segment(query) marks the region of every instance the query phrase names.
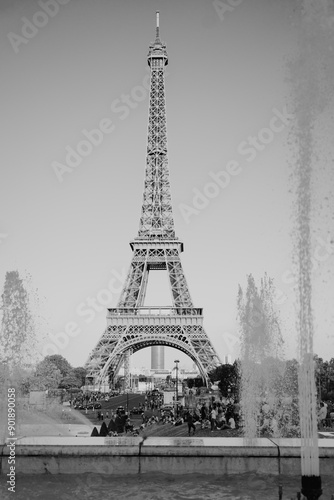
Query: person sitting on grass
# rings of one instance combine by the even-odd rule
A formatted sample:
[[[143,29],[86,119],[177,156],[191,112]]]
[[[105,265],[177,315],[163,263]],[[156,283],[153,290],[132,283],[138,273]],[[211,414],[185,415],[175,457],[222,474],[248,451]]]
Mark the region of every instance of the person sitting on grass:
[[[129,432],[128,431],[132,432],[134,428],[135,427],[131,424],[130,417],[128,416],[125,422],[125,433]]]
[[[210,424],[211,426],[209,419],[204,419],[206,420],[202,420],[201,423],[201,429],[206,429],[210,428]]]
[[[222,418],[219,426],[217,421],[217,429],[220,430],[230,429],[231,428],[229,424],[226,421],[225,415],[223,413]]]
[[[236,427],[235,419],[231,416],[228,421],[229,428],[231,429],[235,429]]]
[[[179,426],[183,424],[184,422],[183,418],[179,416],[176,420],[174,424],[174,426]]]

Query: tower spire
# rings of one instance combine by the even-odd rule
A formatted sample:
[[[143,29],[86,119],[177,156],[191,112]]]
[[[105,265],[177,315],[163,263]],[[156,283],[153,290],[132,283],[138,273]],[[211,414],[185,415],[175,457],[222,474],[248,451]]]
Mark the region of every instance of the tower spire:
[[[166,46],[159,38],[159,12],[156,12],[156,40],[149,45],[148,62],[150,69],[150,87],[149,116],[146,163],[145,178],[142,209],[139,227],[138,239],[175,238],[174,224],[172,208],[167,151],[166,101],[165,96],[165,67],[168,63],[168,58]]]
[[[156,41],[160,40],[160,35],[159,18],[159,11],[157,11],[156,14]]]

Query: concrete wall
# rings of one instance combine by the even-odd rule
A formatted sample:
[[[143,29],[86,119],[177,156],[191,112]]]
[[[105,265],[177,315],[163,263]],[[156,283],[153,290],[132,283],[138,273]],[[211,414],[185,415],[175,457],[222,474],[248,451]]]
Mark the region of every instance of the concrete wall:
[[[96,472],[103,474],[126,474],[149,473],[155,471],[177,474],[193,473],[212,474],[237,474],[248,472],[263,474],[281,474],[296,476],[300,476],[300,439],[284,439],[272,440],[261,438],[248,442],[242,438],[158,438],[150,437],[145,440],[141,437],[86,437],[30,437],[32,438],[18,438],[15,447],[15,464],[16,474],[82,474]],[[334,439],[319,439],[320,466],[321,476],[333,475],[334,465]],[[1,445],[1,476],[9,473],[9,446]]]

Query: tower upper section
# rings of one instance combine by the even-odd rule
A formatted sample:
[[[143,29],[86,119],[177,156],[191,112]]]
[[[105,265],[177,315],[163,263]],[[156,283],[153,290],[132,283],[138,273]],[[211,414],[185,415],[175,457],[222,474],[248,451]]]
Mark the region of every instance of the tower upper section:
[[[147,149],[145,177],[143,201],[138,235],[137,239],[175,239],[174,220],[173,220],[167,149],[166,103],[165,92],[165,67],[168,63],[167,46],[160,41],[159,13],[157,11],[156,40],[149,46],[148,61],[150,68],[150,78],[149,115]]]
[[[156,16],[156,38],[154,42],[149,47],[148,59],[148,63],[151,68],[157,65],[162,67],[168,64],[168,57],[166,48],[165,44],[161,42],[160,37],[159,14],[157,11]]]

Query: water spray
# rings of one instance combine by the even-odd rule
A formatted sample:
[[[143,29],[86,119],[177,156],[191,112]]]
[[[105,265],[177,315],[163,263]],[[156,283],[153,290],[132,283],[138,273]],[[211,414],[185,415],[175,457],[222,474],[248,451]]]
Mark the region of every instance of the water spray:
[[[309,500],[317,500],[322,494],[321,480],[319,466],[318,432],[316,404],[316,393],[313,348],[314,331],[312,305],[311,254],[312,184],[315,169],[313,164],[316,159],[314,129],[316,121],[328,103],[328,90],[331,84],[333,67],[331,48],[332,34],[328,26],[329,0],[303,0],[303,9],[300,27],[300,54],[291,67],[291,78],[294,89],[293,107],[296,118],[294,132],[298,152],[294,171],[296,183],[296,218],[295,247],[296,263],[298,270],[298,316],[297,325],[299,345],[299,397],[301,444],[301,493],[298,498],[305,498]]]

